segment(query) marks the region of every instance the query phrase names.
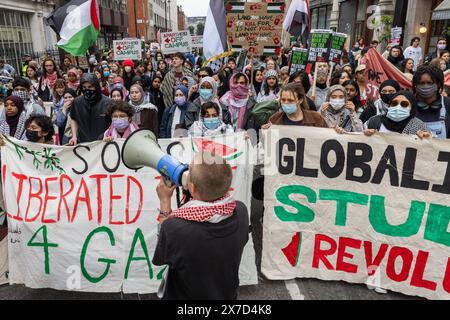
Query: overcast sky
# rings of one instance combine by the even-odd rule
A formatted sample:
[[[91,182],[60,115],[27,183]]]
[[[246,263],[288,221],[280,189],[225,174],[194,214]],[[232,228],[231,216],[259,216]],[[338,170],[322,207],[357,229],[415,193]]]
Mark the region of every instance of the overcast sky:
[[[177,0],[178,5],[181,5],[187,17],[204,16],[208,15],[207,14],[209,4],[209,0]]]

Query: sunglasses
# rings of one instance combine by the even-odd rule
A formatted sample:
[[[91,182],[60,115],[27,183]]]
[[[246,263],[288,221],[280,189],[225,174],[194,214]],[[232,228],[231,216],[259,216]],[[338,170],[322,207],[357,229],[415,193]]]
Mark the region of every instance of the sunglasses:
[[[400,104],[401,107],[407,108],[411,106],[411,104],[407,101],[401,101],[401,102],[397,100],[393,100],[392,102],[391,100],[390,106],[393,107],[394,107]]]

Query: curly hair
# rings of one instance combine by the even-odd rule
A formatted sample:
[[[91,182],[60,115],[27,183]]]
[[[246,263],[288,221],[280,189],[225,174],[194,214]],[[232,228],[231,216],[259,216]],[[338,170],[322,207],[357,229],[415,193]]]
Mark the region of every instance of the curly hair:
[[[439,91],[443,90],[444,86],[444,75],[443,71],[433,66],[425,65],[421,65],[417,70],[413,77],[412,83],[413,85],[413,92],[416,93],[416,87],[421,77],[426,74],[430,76],[434,83],[437,84]]]
[[[33,114],[26,120],[25,124],[25,128],[28,128],[31,123],[33,122],[42,129],[43,132],[47,132],[47,135],[44,137],[45,141],[50,141],[52,140],[54,135],[55,135],[55,131],[52,120],[51,118],[45,115],[39,114]]]
[[[134,112],[131,106],[126,102],[121,100],[117,101],[115,100],[111,100],[108,110],[107,115],[108,113],[108,116],[112,117],[113,113],[117,111],[124,112],[129,118],[133,117],[134,113]]]

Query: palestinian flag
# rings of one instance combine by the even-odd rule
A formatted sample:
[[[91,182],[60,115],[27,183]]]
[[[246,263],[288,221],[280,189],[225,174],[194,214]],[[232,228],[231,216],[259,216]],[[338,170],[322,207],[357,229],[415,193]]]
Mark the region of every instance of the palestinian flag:
[[[227,146],[223,144],[218,143],[212,140],[201,138],[192,138],[192,148],[195,153],[202,151],[204,152],[213,153],[218,156],[226,160],[226,161],[230,161],[235,159],[242,155],[242,152],[240,152],[235,148]]]
[[[57,44],[57,45],[74,56],[84,56],[87,50],[97,39],[100,29],[100,24],[97,4],[95,0],[73,0],[63,6],[53,11],[47,19],[48,25],[61,37]]]

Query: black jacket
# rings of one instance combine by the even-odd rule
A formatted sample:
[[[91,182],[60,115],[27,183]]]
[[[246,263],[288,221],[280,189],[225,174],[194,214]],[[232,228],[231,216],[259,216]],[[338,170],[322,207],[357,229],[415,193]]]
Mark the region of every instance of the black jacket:
[[[93,101],[89,101],[83,96],[77,97],[74,102],[70,112],[71,119],[77,122],[78,126],[78,131],[77,136],[79,144],[80,143],[90,142],[102,139],[105,131],[108,129],[111,124],[111,119],[107,114],[111,99],[103,95],[97,77],[93,74],[85,74],[80,81],[80,88],[82,87],[83,83],[88,82],[94,85],[96,89],[96,97]]]

